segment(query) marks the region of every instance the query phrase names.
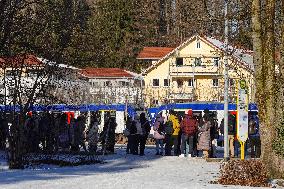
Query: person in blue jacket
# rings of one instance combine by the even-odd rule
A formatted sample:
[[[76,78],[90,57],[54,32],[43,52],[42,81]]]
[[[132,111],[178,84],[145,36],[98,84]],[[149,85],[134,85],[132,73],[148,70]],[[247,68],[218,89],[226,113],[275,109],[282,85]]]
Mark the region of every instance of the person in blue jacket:
[[[259,131],[259,120],[257,115],[252,115],[249,117],[248,126],[249,142],[249,146],[251,149],[251,158],[259,158],[261,154],[261,143]]]

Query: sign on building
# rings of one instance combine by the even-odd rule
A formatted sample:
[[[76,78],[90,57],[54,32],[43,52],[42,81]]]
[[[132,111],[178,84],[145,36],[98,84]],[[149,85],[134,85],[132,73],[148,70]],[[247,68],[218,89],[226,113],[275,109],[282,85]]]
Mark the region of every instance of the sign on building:
[[[237,109],[238,113],[237,128],[237,133],[238,139],[240,142],[244,142],[247,140],[248,136],[248,98],[247,85],[245,80],[240,80],[239,84],[238,97]]]

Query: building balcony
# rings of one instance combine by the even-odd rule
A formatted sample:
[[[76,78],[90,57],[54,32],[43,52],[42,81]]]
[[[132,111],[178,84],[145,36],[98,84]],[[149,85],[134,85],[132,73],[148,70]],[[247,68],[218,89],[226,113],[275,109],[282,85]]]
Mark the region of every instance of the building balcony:
[[[191,77],[195,75],[219,75],[223,74],[223,68],[220,66],[207,65],[195,66],[189,65],[179,66],[173,65],[175,66],[170,66],[170,75],[173,76],[189,76]]]
[[[194,94],[192,93],[170,93],[169,96],[169,100],[192,100],[194,98]]]

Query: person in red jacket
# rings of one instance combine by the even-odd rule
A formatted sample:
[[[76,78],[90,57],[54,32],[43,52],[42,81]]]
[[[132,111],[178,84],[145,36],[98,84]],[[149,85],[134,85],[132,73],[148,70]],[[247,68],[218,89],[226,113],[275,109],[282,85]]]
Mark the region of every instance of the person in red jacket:
[[[187,157],[189,153],[191,158],[193,151],[193,143],[194,135],[196,134],[197,130],[198,123],[196,119],[193,117],[193,113],[191,109],[189,109],[183,120],[181,122],[181,129],[182,133],[181,140],[181,157],[185,156],[186,157]]]

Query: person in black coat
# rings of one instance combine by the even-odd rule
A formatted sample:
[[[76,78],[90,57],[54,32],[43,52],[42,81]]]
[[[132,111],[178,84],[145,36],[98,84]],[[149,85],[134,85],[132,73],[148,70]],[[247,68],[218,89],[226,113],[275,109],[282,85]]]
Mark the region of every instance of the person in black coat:
[[[140,116],[140,120],[142,131],[142,135],[140,135],[140,141],[139,139],[140,147],[140,156],[143,156],[144,154],[145,147],[148,136],[150,132],[150,126],[149,122],[146,118],[145,113],[141,113]]]
[[[106,121],[104,125],[103,132],[101,134],[103,150],[105,149],[108,153],[114,153],[115,139],[115,132],[117,124],[115,119],[114,117],[110,117],[109,113],[108,115],[109,119],[106,119]]]
[[[7,121],[4,114],[3,114],[1,115],[0,116],[0,149],[4,150],[6,146],[5,147],[6,143],[6,140],[8,136],[9,130],[8,122]]]

